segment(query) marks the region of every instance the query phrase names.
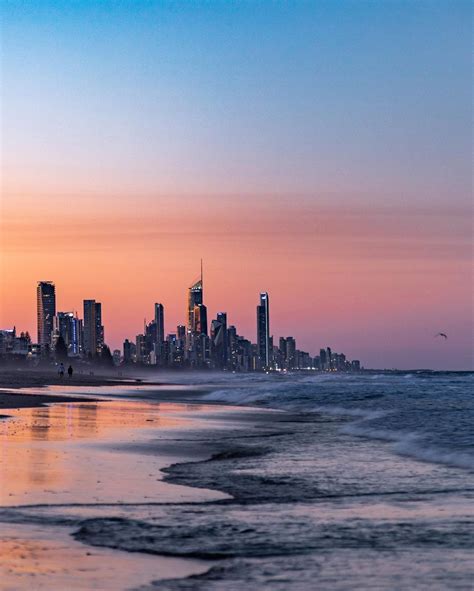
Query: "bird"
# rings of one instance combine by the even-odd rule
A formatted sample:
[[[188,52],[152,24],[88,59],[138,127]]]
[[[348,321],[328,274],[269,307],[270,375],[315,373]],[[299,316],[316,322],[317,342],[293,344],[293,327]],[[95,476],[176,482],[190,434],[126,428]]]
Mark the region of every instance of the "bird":
[[[441,332],[440,332],[435,335],[435,338],[439,336],[442,337],[447,340],[448,338],[446,334]]]

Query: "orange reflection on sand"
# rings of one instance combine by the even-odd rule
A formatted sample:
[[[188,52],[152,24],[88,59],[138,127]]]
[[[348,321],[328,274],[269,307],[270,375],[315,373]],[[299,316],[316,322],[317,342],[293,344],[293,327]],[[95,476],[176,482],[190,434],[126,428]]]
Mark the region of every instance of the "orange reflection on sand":
[[[183,412],[183,406],[172,404],[154,404],[126,401],[108,401],[60,404],[32,409],[19,409],[8,411],[12,418],[0,421],[0,505],[11,505],[50,502],[96,502],[109,501],[118,502],[131,497],[135,500],[142,500],[159,495],[160,468],[168,462],[161,455],[152,453],[146,458],[124,448],[132,444],[148,443],[156,437],[154,431],[179,428],[185,420],[175,417],[172,413]]]
[[[114,552],[104,549],[88,547],[74,541],[64,529],[56,528],[52,531],[36,526],[2,524],[2,540],[0,540],[0,589],[7,591],[12,591],[20,589],[39,591],[83,591],[87,589],[99,589],[103,591],[117,591],[147,584],[152,580],[158,578],[172,578],[178,575],[185,576],[205,571],[210,565],[196,560],[187,560]]]
[[[3,440],[24,442],[33,441],[56,441],[87,438],[100,438],[110,430],[124,428],[138,428],[157,427],[174,428],[180,425],[180,420],[168,416],[168,412],[178,412],[183,409],[181,405],[166,404],[166,415],[160,413],[160,404],[152,405],[147,403],[110,401],[110,402],[94,402],[59,404],[44,407],[9,410],[5,413],[14,418],[0,423],[0,432]]]

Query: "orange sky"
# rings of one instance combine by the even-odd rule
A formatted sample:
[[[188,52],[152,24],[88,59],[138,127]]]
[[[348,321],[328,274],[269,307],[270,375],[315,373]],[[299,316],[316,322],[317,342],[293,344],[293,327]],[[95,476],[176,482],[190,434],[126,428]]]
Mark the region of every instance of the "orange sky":
[[[255,308],[260,290],[270,291],[273,334],[277,336],[293,334],[301,347],[315,354],[321,346],[329,345],[371,365],[410,365],[407,340],[425,351],[427,356],[443,361],[439,342],[432,337],[439,330],[459,335],[458,350],[462,364],[468,362],[470,336],[462,322],[471,313],[468,296],[470,220],[463,209],[401,207],[382,207],[354,200],[352,206],[331,205],[330,196],[226,196],[167,196],[163,195],[117,196],[112,201],[95,194],[23,197],[16,194],[2,200],[2,290],[0,324],[3,328],[14,324],[35,334],[35,288],[37,280],[52,280],[56,282],[58,310],[82,310],[82,299],[93,298],[102,301],[107,340],[112,347],[119,347],[125,337],[132,338],[142,329],[144,317],[151,319],[154,301],[164,302],[167,331],[174,331],[175,324],[184,322],[186,288],[198,273],[200,256],[205,260],[205,298],[211,318],[217,311],[228,311],[230,323],[235,323],[242,334],[255,339]]]

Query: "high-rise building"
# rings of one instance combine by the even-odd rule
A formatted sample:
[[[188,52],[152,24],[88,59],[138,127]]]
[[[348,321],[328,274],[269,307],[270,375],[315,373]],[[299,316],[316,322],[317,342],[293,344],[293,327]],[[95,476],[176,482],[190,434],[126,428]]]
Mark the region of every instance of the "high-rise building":
[[[182,360],[181,357],[182,351],[180,346],[180,342],[176,334],[168,334],[164,343],[164,363],[172,368],[175,364],[175,363],[179,365]]]
[[[286,361],[288,369],[294,369],[296,366],[296,343],[293,337],[290,336],[286,338]]]
[[[38,343],[42,350],[51,346],[52,340],[54,316],[56,315],[56,301],[55,286],[53,282],[49,281],[40,281],[37,286],[37,319]]]
[[[153,321],[148,324],[144,323],[145,348],[145,353],[148,357],[153,351],[154,359],[155,359],[154,363],[158,362],[157,361],[156,347],[157,339],[157,329],[155,321]]]
[[[141,334],[136,335],[136,363],[146,363],[147,359],[146,348],[145,335]]]
[[[226,313],[218,313],[216,319],[211,322],[211,356],[215,367],[224,368],[227,366],[228,349],[227,321],[227,317]]]
[[[62,337],[68,349],[68,354],[72,356],[76,356],[80,354],[81,350],[82,336],[82,320],[77,317],[73,312],[58,312],[54,319],[54,338]]]
[[[155,303],[155,313],[156,335],[156,343],[160,345],[165,341],[164,316],[164,306],[160,303]]]
[[[235,370],[236,366],[237,348],[238,350],[237,343],[238,337],[236,327],[232,325],[228,327],[227,333],[228,341],[229,360],[229,365],[232,370]]]
[[[95,355],[97,346],[96,341],[96,335],[95,300],[84,300],[83,304],[84,306],[84,316],[83,320],[84,322],[83,341],[84,351],[86,355]]]
[[[13,327],[13,329],[4,329],[0,330],[0,355],[3,356],[13,352],[14,348],[14,344],[17,337],[16,334],[16,327]]]
[[[95,315],[96,337],[96,349],[97,353],[101,353],[105,342],[104,339],[104,327],[102,321],[102,307],[101,303],[97,302],[95,304]]]
[[[88,355],[94,355],[101,352],[104,345],[104,328],[102,324],[102,310],[101,303],[97,302],[94,300],[84,300],[84,312],[83,335],[84,352]]]
[[[271,367],[271,349],[270,340],[269,317],[269,298],[268,293],[265,292],[260,294],[260,303],[257,307],[257,349],[260,366],[262,369]]]
[[[354,371],[358,372],[361,369],[360,362],[359,360],[353,360],[351,363],[351,370]]]
[[[327,361],[327,357],[326,350],[324,349],[320,349],[320,356],[319,354],[320,362],[320,366],[322,371],[324,371],[328,369]]]
[[[193,328],[193,332],[199,335],[208,335],[207,320],[207,307],[203,304],[199,304],[194,307],[193,320],[194,324]]]
[[[201,366],[207,357],[208,342],[201,336],[207,336],[207,309],[204,305],[203,298],[203,279],[202,260],[201,263],[201,274],[199,280],[192,284],[188,291],[187,325],[186,336],[185,357],[190,366]]]
[[[333,369],[333,365],[332,352],[330,347],[327,347],[326,352],[326,361],[328,371]]]
[[[123,344],[123,357],[124,363],[130,363],[132,360],[136,347],[133,343],[128,340],[130,339],[125,339],[124,343]]]
[[[195,325],[195,318],[194,316],[196,307],[203,304],[203,283],[202,277],[191,286],[188,291],[188,331],[193,333]]]

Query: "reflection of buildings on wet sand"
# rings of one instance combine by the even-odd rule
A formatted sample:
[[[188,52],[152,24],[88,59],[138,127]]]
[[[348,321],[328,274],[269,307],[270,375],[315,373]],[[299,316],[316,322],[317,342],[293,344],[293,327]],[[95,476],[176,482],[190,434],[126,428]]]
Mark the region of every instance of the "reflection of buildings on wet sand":
[[[122,490],[135,489],[137,485],[132,480],[140,481],[141,473],[135,463],[127,469],[127,460],[122,461],[119,454],[108,457],[109,452],[102,444],[115,439],[119,433],[121,441],[129,441],[136,439],[140,430],[171,428],[181,425],[182,419],[170,416],[170,412],[183,410],[182,406],[170,404],[162,405],[128,401],[124,402],[111,400],[102,402],[66,403],[36,408],[17,409],[7,411],[11,418],[0,421],[0,505],[25,504],[44,501],[52,495],[67,493],[69,502],[83,497],[94,498],[105,494],[105,487],[115,488],[115,494],[120,495]],[[108,468],[113,473],[107,477],[108,485],[103,481]],[[147,477],[152,470],[146,468]],[[104,478],[99,477],[103,470]]]

